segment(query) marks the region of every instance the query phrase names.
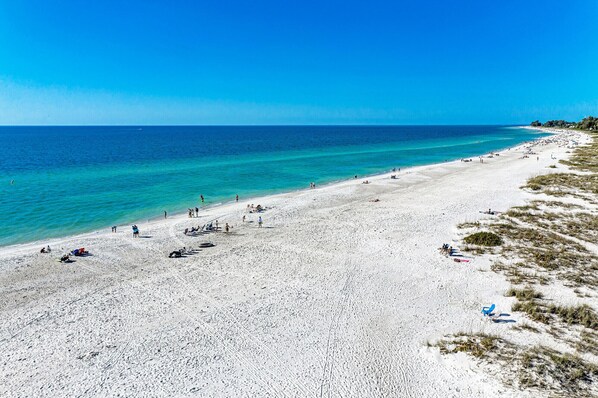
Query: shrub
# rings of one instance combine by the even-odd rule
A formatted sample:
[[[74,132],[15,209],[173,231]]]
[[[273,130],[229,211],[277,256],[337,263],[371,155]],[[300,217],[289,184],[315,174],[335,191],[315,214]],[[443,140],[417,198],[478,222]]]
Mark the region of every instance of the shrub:
[[[491,232],[487,232],[478,232],[467,236],[463,239],[467,244],[471,244],[481,246],[498,246],[502,244],[502,239],[497,235]]]

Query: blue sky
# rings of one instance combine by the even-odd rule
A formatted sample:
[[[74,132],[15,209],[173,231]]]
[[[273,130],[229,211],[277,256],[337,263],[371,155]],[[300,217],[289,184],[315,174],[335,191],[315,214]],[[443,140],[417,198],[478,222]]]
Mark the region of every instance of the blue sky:
[[[598,18],[598,0],[530,0],[374,1],[176,1],[56,1],[0,0],[0,124],[514,124],[551,118],[578,119],[589,114],[598,115],[598,29],[593,25]]]

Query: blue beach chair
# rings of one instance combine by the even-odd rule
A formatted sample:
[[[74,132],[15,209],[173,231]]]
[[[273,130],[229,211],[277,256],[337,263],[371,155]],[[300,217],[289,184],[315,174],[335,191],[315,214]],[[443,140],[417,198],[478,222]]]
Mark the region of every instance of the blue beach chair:
[[[496,305],[492,303],[490,307],[483,307],[481,313],[485,316],[490,316],[496,307]]]

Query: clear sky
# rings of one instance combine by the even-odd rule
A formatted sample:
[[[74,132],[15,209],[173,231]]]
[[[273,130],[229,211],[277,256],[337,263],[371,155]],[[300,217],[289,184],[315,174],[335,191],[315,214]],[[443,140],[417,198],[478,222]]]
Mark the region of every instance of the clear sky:
[[[515,124],[551,118],[579,119],[590,114],[598,115],[598,0],[514,0],[308,1],[153,1],[149,0],[105,1],[0,0],[0,124]]]

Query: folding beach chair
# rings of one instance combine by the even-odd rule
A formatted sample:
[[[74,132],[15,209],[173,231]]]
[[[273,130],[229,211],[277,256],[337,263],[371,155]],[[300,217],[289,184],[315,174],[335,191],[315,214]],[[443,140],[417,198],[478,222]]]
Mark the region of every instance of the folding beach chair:
[[[491,304],[491,306],[487,307],[483,307],[481,313],[485,316],[490,316],[496,307],[496,305],[495,304]]]

